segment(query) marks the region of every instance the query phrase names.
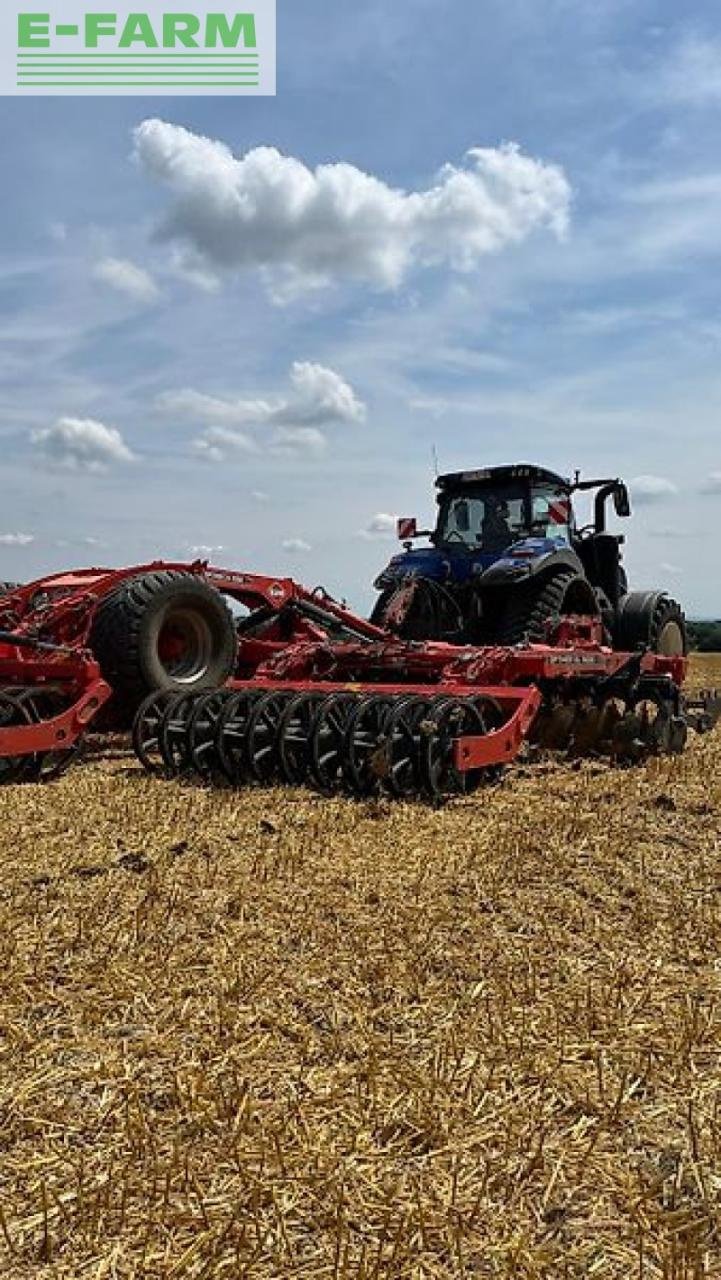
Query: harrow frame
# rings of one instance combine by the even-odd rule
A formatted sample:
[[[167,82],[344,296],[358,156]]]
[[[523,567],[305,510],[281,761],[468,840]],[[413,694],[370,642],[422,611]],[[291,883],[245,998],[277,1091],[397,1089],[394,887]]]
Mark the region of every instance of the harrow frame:
[[[121,569],[90,569],[52,575],[0,596],[0,760],[40,759],[45,753],[71,752],[114,693],[87,646],[97,604],[131,578],[170,569],[199,577],[250,611],[237,623],[236,669],[224,688],[229,693],[318,695],[318,699],[347,694],[394,703],[413,698],[438,706],[440,699],[469,707],[476,702],[494,706],[494,721],[481,732],[460,729],[447,747],[458,777],[512,763],[555,705],[582,718],[617,699],[626,706],[626,721],[635,707],[650,699],[661,711],[665,737],[634,721],[625,728],[643,737],[643,752],[682,748],[687,725],[706,731],[721,717],[721,697],[711,693],[686,706],[681,692],[688,660],[648,652],[620,653],[606,647],[598,618],[580,616],[558,620],[548,643],[482,647],[401,639],[358,616],[317,588],[312,592],[291,579],[222,569],[198,560],[192,563],[156,561]],[[39,714],[34,703],[47,705],[46,690],[54,695],[53,714]]]

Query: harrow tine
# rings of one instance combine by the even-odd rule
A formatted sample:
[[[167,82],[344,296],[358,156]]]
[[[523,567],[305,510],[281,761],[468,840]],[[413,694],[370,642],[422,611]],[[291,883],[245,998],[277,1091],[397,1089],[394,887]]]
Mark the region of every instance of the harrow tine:
[[[192,693],[181,693],[172,697],[164,709],[158,729],[158,745],[167,775],[171,777],[178,777],[189,771],[190,767],[187,729],[194,706],[196,695]]]
[[[222,689],[201,695],[197,698],[189,719],[187,729],[187,756],[189,765],[203,781],[210,781],[217,774],[219,765],[216,748],[216,728],[224,706],[230,696],[229,690]]]
[[[61,776],[82,754],[84,744],[82,736],[78,736],[70,746],[44,752],[35,757],[35,766],[32,777],[39,782],[50,782]],[[47,687],[30,690],[32,707],[37,721],[55,716],[63,709],[65,701],[57,690]]]
[[[292,698],[283,711],[278,726],[277,748],[278,766],[281,779],[291,785],[299,785],[307,781],[310,768],[310,741],[318,710],[326,695],[310,692],[304,692]]]
[[[217,722],[215,737],[215,751],[220,771],[231,786],[238,787],[248,779],[248,765],[246,749],[246,732],[248,720],[253,707],[261,695],[260,690],[242,690],[231,695],[222,709]]]
[[[0,692],[0,728],[8,728],[13,726],[33,723],[38,718],[28,704],[30,700],[24,696],[30,691],[17,689],[14,693]],[[0,786],[32,779],[36,774],[38,766],[37,756],[0,757]]]
[[[288,702],[294,695],[287,691],[265,693],[255,704],[248,718],[245,737],[245,747],[248,769],[251,776],[255,781],[266,784],[272,781],[278,767],[278,732],[282,714]]]
[[[383,695],[370,695],[359,699],[349,716],[344,736],[342,773],[344,786],[356,797],[367,797],[379,789],[382,766],[385,726],[395,701]]]
[[[175,692],[167,690],[152,692],[140,705],[134,718],[132,729],[132,744],[136,756],[147,772],[151,774],[161,774],[166,767],[159,746],[159,732],[164,713],[170,702],[178,696]]]
[[[324,794],[331,794],[339,788],[343,777],[344,747],[345,732],[352,710],[359,700],[356,694],[342,692],[328,695],[318,709],[309,739],[309,775],[313,784]]]
[[[457,738],[466,735],[481,735],[487,731],[485,721],[478,707],[468,698],[448,698],[437,703],[430,716],[422,725],[420,764],[424,793],[431,802],[437,803],[454,794],[466,794],[476,789],[482,778],[483,770],[474,770],[462,773],[457,770],[454,761],[454,745]]]
[[[421,724],[431,714],[432,704],[429,698],[418,697],[400,698],[391,709],[386,722],[382,747],[373,759],[373,767],[380,770],[384,787],[396,798],[408,798],[419,794],[422,789],[420,762],[421,740]]]

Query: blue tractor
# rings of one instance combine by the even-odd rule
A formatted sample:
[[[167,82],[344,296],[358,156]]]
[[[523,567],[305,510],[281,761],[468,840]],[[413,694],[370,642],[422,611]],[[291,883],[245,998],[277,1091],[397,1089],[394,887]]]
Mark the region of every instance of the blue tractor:
[[[391,559],[374,584],[380,593],[371,620],[408,639],[507,645],[551,640],[559,618],[569,615],[599,616],[607,644],[629,653],[641,648],[669,656],[687,652],[686,624],[681,607],[664,591],[629,592],[621,554],[624,537],[607,530],[607,505],[610,500],[618,517],[631,515],[627,487],[620,479],[570,480],[540,466],[522,464],[444,474],[436,479],[438,514],[434,530],[418,531],[414,518],[398,520],[398,532],[405,549]],[[580,490],[595,490],[593,524],[577,527],[571,495]],[[415,538],[428,538],[429,545],[413,548]]]

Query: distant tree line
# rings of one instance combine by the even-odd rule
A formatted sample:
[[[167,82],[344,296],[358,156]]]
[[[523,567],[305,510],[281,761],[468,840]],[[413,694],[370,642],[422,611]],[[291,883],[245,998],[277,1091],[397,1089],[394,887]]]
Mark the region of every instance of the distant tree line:
[[[715,621],[696,621],[687,623],[690,645],[692,649],[701,652],[721,652],[721,620]]]

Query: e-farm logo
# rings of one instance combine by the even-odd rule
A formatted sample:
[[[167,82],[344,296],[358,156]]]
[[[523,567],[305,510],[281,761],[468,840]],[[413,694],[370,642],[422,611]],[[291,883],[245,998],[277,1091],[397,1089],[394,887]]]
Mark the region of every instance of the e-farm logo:
[[[18,95],[266,95],[275,93],[275,0],[241,0],[242,9],[221,9],[217,0],[194,3],[192,9],[176,10],[158,0],[146,0],[144,10],[104,11],[87,8],[82,0],[64,0],[51,11],[41,5],[16,7],[3,0],[0,27],[0,93]],[[7,29],[12,17],[12,33]]]

